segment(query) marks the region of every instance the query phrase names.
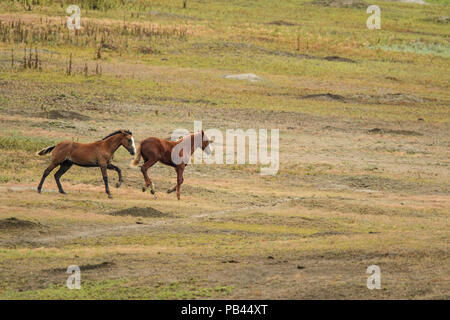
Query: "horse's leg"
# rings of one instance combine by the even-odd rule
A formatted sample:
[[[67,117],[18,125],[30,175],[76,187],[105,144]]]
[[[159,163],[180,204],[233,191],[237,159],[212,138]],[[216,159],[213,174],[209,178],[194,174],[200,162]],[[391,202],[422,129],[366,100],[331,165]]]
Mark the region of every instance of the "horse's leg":
[[[105,186],[105,191],[108,195],[108,198],[112,198],[112,196],[109,189],[108,180],[107,169],[107,165],[100,165],[101,171],[103,178]]]
[[[44,182],[46,178],[57,165],[52,160],[52,162],[45,170],[42,177],[37,189],[38,193],[41,193],[42,187]]]
[[[180,199],[180,187],[184,180],[183,175],[185,165],[181,165],[176,167],[175,168],[175,169],[177,173],[177,183],[174,187],[167,190],[167,193],[171,193],[175,191],[177,191],[177,198]]]
[[[171,193],[175,191],[176,191],[178,185],[178,181],[177,184],[173,187],[168,189],[167,192],[168,193],[170,194]],[[176,166],[175,169],[177,173],[177,182],[178,180],[178,170]]]
[[[65,193],[61,185],[60,180],[61,176],[69,170],[73,164],[71,161],[67,161],[66,159],[60,166],[59,170],[54,175],[56,183],[60,193],[65,194]]]
[[[148,160],[141,166],[141,171],[144,177],[145,182],[145,186],[141,189],[144,193],[150,185],[151,188],[151,193],[154,194],[155,194],[154,185],[149,177],[147,173],[148,169],[156,163],[157,161],[158,160],[152,158]]]
[[[177,196],[178,200],[180,200],[180,196],[181,184],[182,184],[184,180],[183,175],[184,170],[184,166],[183,164],[177,167],[177,187],[176,185]]]
[[[122,177],[121,170],[120,168],[114,165],[110,164],[108,164],[107,167],[107,169],[114,170],[118,173],[118,177],[119,181],[118,182],[116,185],[116,186],[118,189],[121,185],[123,181]]]
[[[174,187],[167,190],[167,194],[168,192],[169,194],[175,191],[177,187],[177,185],[174,186]]]

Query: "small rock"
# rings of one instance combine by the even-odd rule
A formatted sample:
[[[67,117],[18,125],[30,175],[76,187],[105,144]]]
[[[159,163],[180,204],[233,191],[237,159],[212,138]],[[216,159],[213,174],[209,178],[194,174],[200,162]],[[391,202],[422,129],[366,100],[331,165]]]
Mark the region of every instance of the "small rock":
[[[437,22],[444,23],[449,23],[450,21],[450,17],[448,16],[440,16],[442,17],[438,17],[437,20],[436,18]]]
[[[250,73],[246,74],[241,74],[227,75],[223,77],[227,79],[240,80],[248,80],[253,82],[254,81],[259,81],[263,79],[254,74]]]
[[[299,265],[298,264],[297,269],[303,269],[306,267]]]
[[[428,3],[422,0],[399,0],[399,2],[406,3],[411,3],[423,5],[428,5]]]

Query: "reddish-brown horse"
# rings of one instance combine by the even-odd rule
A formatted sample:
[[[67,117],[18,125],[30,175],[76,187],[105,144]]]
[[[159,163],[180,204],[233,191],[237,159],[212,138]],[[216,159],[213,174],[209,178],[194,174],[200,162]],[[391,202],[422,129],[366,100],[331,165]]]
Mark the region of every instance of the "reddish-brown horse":
[[[175,168],[177,175],[177,184],[173,187],[166,191],[169,193],[176,191],[178,200],[180,200],[180,187],[184,180],[183,175],[184,169],[188,163],[192,155],[196,149],[200,148],[208,154],[211,153],[209,145],[212,141],[207,138],[203,131],[183,137],[176,141],[172,141],[161,139],[154,137],[150,137],[142,141],[138,147],[136,157],[131,163],[132,166],[137,166],[142,156],[144,163],[141,167],[141,170],[145,180],[145,186],[141,189],[144,193],[150,185],[151,189],[151,193],[155,194],[154,186],[146,171],[158,161],[164,164]]]
[[[109,188],[108,182],[107,169],[114,170],[118,173],[119,181],[116,186],[119,187],[123,181],[120,168],[111,164],[112,157],[115,152],[120,146],[124,146],[128,150],[131,155],[135,155],[136,151],[133,137],[131,132],[127,130],[119,130],[110,134],[101,140],[91,143],[79,143],[71,141],[62,142],[54,146],[44,148],[36,154],[41,156],[52,152],[52,158],[51,163],[45,171],[39,184],[37,191],[41,194],[42,186],[46,178],[56,166],[60,166],[59,170],[54,175],[59,192],[65,194],[60,182],[61,176],[69,170],[73,164],[84,167],[100,167],[105,186],[105,190],[109,198],[112,198]]]

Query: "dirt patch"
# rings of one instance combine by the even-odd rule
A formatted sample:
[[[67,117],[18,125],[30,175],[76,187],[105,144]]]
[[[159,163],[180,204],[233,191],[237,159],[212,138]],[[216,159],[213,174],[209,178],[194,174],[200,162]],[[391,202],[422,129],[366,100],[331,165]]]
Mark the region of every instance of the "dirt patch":
[[[386,129],[378,128],[375,128],[368,130],[368,133],[373,134],[395,134],[399,135],[416,136],[423,136],[423,134],[415,131],[407,130],[398,130]]]
[[[361,94],[358,94],[351,97],[348,99],[351,100],[371,103],[390,104],[402,104],[419,103],[423,103],[428,100],[426,99],[412,95],[400,93],[388,93],[388,94],[377,96],[373,96]]]
[[[336,231],[324,231],[322,232],[318,232],[310,235],[309,237],[318,237],[331,236],[336,235],[351,234],[349,233],[342,232]]]
[[[369,7],[367,6],[369,5],[365,2],[360,0],[314,0],[311,4],[318,5],[327,7],[344,8],[356,8],[361,9]]]
[[[297,24],[290,22],[282,20],[275,20],[277,21],[273,21],[266,24],[270,25],[285,26],[293,26],[297,25]]]
[[[0,220],[0,230],[15,229],[23,229],[36,228],[42,226],[38,223],[35,223],[30,221],[22,220],[18,219],[14,217],[10,217],[12,218],[8,218]]]
[[[155,218],[163,217],[167,217],[171,216],[158,210],[150,207],[145,208],[133,207],[121,210],[108,213],[109,215],[118,216],[129,216],[144,217]]]
[[[98,269],[107,268],[111,267],[115,265],[115,263],[107,261],[106,261],[99,263],[95,264],[91,264],[79,265],[81,271],[94,270]],[[54,268],[46,270],[44,270],[45,272],[54,273],[64,273],[67,271],[67,267],[63,267],[61,268]]]
[[[375,96],[363,94],[357,94],[346,97],[338,94],[328,93],[319,93],[317,94],[312,94],[308,95],[300,96],[301,99],[312,99],[326,101],[338,101],[346,103],[356,103],[379,104],[393,104],[400,105],[420,103],[425,103],[431,100],[411,95],[399,93],[390,93],[383,95]],[[336,57],[342,60],[338,60],[343,62],[346,58],[342,58]]]
[[[217,103],[210,100],[200,99],[187,99],[172,97],[168,97],[162,96],[164,97],[150,97],[148,98],[157,101],[163,101],[161,102],[171,101],[180,103],[195,104],[206,104],[217,105]]]
[[[232,260],[223,260],[222,263],[239,263],[239,261],[231,259]]]
[[[345,99],[343,96],[335,94],[327,93],[323,94],[314,94],[302,96],[303,99],[313,99],[325,101],[345,101]]]
[[[385,79],[398,82],[400,81],[398,78],[390,76],[386,76]]]
[[[350,59],[337,56],[326,56],[328,57],[313,56],[305,54],[295,53],[287,51],[279,50],[274,50],[252,44],[247,43],[235,42],[229,42],[221,41],[223,42],[207,43],[196,43],[192,44],[192,49],[205,49],[209,51],[207,52],[216,51],[222,52],[225,50],[231,51],[235,53],[239,53],[241,51],[245,51],[249,52],[253,54],[264,54],[278,56],[306,59],[323,60],[339,62],[347,62],[356,63],[356,61]]]
[[[385,190],[396,190],[400,191],[413,190],[417,192],[425,192],[428,188],[428,191],[435,189],[431,186],[421,185],[417,183],[403,181],[384,177],[365,175],[360,176],[348,176],[343,178],[341,182],[352,188],[384,191]]]
[[[68,119],[73,120],[73,119],[77,120],[86,121],[90,119],[90,117],[81,114],[73,111],[63,110],[49,110],[51,111],[46,111],[37,113],[37,116],[50,119]]]
[[[148,15],[161,17],[170,18],[180,19],[189,20],[198,20],[198,18],[192,16],[177,14],[172,13],[162,12],[155,10],[153,10],[149,12]]]
[[[427,5],[429,4],[425,1],[421,0],[383,0],[389,2],[393,2],[410,3],[423,5]]]
[[[357,62],[353,60],[348,58],[345,58],[337,56],[327,56],[323,58],[324,60],[331,61],[347,62],[350,63],[355,63]]]
[[[114,266],[115,264],[112,262],[110,262],[106,261],[101,263],[95,264],[91,264],[81,265],[80,268],[82,270],[89,270],[103,268]]]
[[[327,130],[329,130],[341,132],[348,132],[352,131],[347,128],[341,128],[328,125],[323,127],[322,128],[322,129]]]

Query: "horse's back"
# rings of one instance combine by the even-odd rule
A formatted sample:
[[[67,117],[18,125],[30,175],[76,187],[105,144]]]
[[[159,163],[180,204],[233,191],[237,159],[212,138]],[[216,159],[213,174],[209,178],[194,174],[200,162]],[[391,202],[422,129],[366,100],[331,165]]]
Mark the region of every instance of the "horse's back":
[[[65,141],[58,143],[55,147],[54,152],[59,152],[71,150],[73,146],[73,141],[67,140],[69,141]]]
[[[88,143],[80,143],[72,141],[63,141],[56,146],[53,154],[56,160],[61,161],[68,160],[73,162],[79,165],[86,165],[96,163],[96,159],[98,154],[98,142]]]
[[[162,140],[158,138],[154,137],[150,137],[145,139],[141,142],[141,152],[144,154],[151,152],[149,153],[160,153],[164,148],[164,144]]]
[[[141,153],[145,161],[151,158],[156,159],[163,162],[167,162],[167,155],[171,153],[172,148],[170,142],[156,137],[150,137],[145,139],[141,143]]]
[[[70,151],[70,152],[77,149],[82,149],[89,148],[94,146],[94,143],[80,143],[69,140],[61,142],[55,146],[55,150],[60,151]]]

